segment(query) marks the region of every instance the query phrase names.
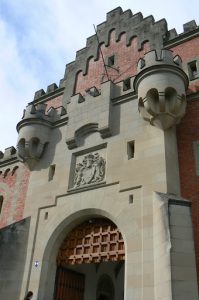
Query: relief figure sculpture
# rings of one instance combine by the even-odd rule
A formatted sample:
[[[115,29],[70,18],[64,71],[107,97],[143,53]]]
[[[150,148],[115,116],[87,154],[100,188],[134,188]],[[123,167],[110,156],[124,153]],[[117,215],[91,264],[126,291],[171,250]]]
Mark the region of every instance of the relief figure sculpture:
[[[86,184],[95,183],[99,182],[103,180],[105,176],[105,159],[99,155],[99,153],[91,153],[89,154],[84,156],[82,160],[82,162],[78,162],[76,165],[75,171],[74,182],[74,187],[79,187]]]

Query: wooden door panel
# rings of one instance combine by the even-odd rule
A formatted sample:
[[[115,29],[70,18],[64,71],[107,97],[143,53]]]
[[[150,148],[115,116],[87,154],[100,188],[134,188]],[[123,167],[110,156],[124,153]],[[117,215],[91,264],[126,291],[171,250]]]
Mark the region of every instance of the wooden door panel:
[[[55,295],[54,299],[57,300],[84,300],[84,287],[85,279],[84,275],[61,267],[57,268],[56,280]]]

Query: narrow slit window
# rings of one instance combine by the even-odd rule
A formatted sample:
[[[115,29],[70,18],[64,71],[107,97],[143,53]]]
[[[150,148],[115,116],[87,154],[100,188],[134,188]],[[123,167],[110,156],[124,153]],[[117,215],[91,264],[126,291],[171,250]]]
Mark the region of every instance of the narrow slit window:
[[[129,195],[129,204],[132,204],[133,202],[133,194]]]
[[[131,141],[127,143],[127,153],[128,159],[134,158],[135,146],[135,141]]]
[[[3,196],[0,196],[0,213],[1,215],[3,204]]]
[[[109,67],[114,66],[115,62],[115,56],[113,55],[109,57],[108,58],[108,66],[111,66]]]
[[[189,63],[189,75],[190,79],[196,79],[194,78],[198,77],[198,72],[197,65],[196,61],[192,61],[194,62]]]
[[[55,174],[55,169],[56,165],[51,165],[49,169],[48,181],[49,181],[53,180],[53,178]]]
[[[130,78],[128,78],[124,80],[123,83],[123,91],[129,90],[131,87],[131,85]]]
[[[48,212],[45,212],[44,219],[47,220],[48,218]]]

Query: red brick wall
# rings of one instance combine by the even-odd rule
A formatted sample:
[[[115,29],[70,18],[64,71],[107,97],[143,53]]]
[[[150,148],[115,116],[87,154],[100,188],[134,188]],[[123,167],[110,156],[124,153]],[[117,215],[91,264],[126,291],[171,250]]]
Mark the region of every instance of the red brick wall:
[[[110,38],[110,45],[106,48],[104,44],[101,47],[102,52],[105,59],[115,54],[115,63],[114,67],[119,68],[119,72],[111,68],[107,68],[108,74],[112,81],[117,82],[121,81],[136,74],[137,64],[139,58],[144,56],[144,54],[150,50],[148,43],[144,43],[143,50],[138,51],[137,44],[137,38],[135,38],[131,41],[131,45],[127,47],[126,44],[126,35],[125,33],[121,35],[120,41],[116,42],[115,39],[115,32],[113,31]],[[77,74],[76,83],[75,94],[80,93],[83,95],[85,94],[85,90],[91,87],[95,86],[99,89],[101,83],[107,80],[107,75],[106,77],[102,58],[100,54],[99,60],[95,61],[93,58],[90,59],[88,67],[88,71],[86,75],[83,75],[83,71]]]
[[[197,38],[192,39],[174,47],[172,49],[174,53],[174,55],[180,55],[181,59],[182,57],[183,62],[186,62],[190,60],[191,58],[196,57],[197,57],[199,53],[199,48],[198,50],[199,44],[199,37],[195,37]]]
[[[178,148],[181,191],[182,196],[192,201],[192,211],[194,231],[196,255],[198,278],[199,283],[199,216],[199,176],[196,176],[196,172],[194,155],[193,142],[199,140],[199,99],[197,100],[189,101],[187,105],[187,111],[185,116],[177,127],[177,138]],[[199,37],[197,37],[173,48],[174,55],[179,55],[182,59],[183,65],[185,65],[199,56]],[[195,80],[190,81],[188,90],[186,94],[191,94],[195,92],[199,91],[199,80],[195,79]]]
[[[47,102],[44,103],[47,104],[46,111],[46,112],[48,111],[50,107],[56,108],[62,106],[62,101],[63,95],[56,97],[47,101]]]
[[[20,167],[13,166],[9,166],[2,171],[0,171],[0,196],[3,196],[3,203],[0,214],[0,228],[4,227],[11,223],[21,220],[23,218],[23,214],[25,202],[29,181],[30,172],[24,165],[20,164]],[[56,108],[62,106],[62,101],[63,95],[60,95],[46,102],[47,106],[47,111],[51,107]]]
[[[0,216],[0,228],[4,227],[13,222],[20,221],[23,217],[23,213],[25,202],[26,196],[29,180],[29,176],[30,172],[22,165],[19,167],[10,167],[4,171],[0,173],[0,193],[3,197],[3,204]]]
[[[188,102],[187,108],[187,112],[185,116],[181,122],[177,127],[177,140],[178,144],[179,166],[180,172],[181,192],[182,196],[192,201],[192,209],[194,230],[195,240],[196,254],[198,274],[198,283],[199,281],[199,176],[196,176],[196,172],[194,156],[193,142],[199,140],[199,98],[198,101],[192,101]]]
[[[199,57],[199,37],[197,37],[193,39],[183,43],[183,44],[178,45],[175,47],[171,49],[173,51],[174,55],[179,55],[181,58],[183,62],[183,64],[185,64],[189,62],[193,59],[193,60],[197,57]],[[190,81],[189,87],[187,93],[188,94],[192,94],[190,93],[199,91],[199,80],[193,80],[195,81]]]

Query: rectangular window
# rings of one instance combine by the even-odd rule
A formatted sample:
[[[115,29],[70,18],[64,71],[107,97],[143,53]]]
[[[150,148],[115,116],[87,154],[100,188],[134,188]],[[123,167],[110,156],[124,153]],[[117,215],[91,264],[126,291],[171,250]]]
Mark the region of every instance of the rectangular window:
[[[189,75],[190,79],[194,79],[198,77],[198,73],[197,62],[195,61],[193,61],[189,63],[188,66]]]
[[[135,142],[133,141],[129,141],[127,144],[127,151],[128,159],[134,158],[135,146]]]
[[[129,195],[129,204],[132,204],[133,202],[133,194]]]
[[[113,55],[109,57],[108,58],[108,66],[111,66],[109,67],[114,66],[115,62],[115,56]]]
[[[129,90],[131,87],[131,85],[130,78],[128,78],[124,80],[123,83],[123,91]]]

